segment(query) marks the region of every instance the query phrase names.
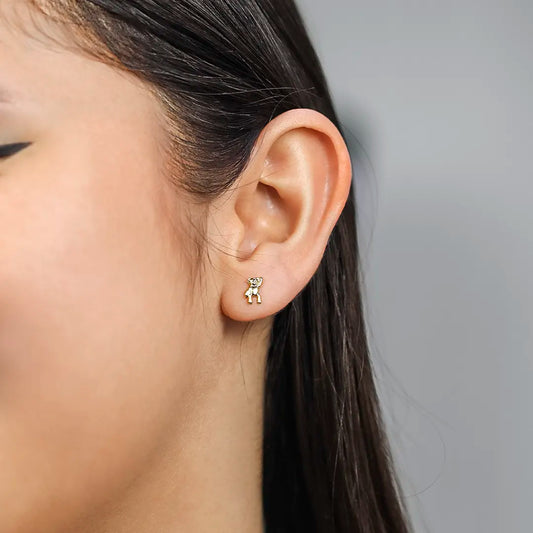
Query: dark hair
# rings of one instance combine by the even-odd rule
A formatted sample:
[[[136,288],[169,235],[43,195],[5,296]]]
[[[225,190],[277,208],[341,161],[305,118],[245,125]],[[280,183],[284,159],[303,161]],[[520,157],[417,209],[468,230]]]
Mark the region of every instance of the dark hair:
[[[168,134],[166,147],[170,169],[182,170],[168,173],[175,185],[200,203],[206,203],[231,187],[245,168],[260,132],[274,116],[294,108],[311,108],[324,114],[342,131],[320,63],[294,0],[30,0],[32,6],[41,8],[46,15],[73,27],[77,47],[142,79],[162,101]],[[352,180],[349,198],[332,232],[318,270],[297,296],[274,317],[267,363],[264,405],[263,482],[264,518],[267,532],[411,532],[401,487],[395,471],[374,380],[363,313],[361,272],[356,229],[355,186]]]

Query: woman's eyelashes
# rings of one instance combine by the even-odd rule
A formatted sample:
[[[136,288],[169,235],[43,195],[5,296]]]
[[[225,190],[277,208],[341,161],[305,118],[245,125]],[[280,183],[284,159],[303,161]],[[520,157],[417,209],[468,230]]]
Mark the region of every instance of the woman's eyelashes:
[[[6,158],[15,154],[33,143],[29,142],[23,142],[21,143],[15,143],[3,145],[0,145],[0,159]]]

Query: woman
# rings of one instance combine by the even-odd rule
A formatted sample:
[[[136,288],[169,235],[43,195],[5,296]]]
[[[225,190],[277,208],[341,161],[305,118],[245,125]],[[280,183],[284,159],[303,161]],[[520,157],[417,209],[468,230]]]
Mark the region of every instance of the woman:
[[[0,26],[0,228],[0,363],[1,367],[0,532],[16,532],[405,532],[410,528],[390,457],[369,359],[359,281],[353,187],[350,158],[320,65],[294,3],[287,0],[75,0],[2,0]]]

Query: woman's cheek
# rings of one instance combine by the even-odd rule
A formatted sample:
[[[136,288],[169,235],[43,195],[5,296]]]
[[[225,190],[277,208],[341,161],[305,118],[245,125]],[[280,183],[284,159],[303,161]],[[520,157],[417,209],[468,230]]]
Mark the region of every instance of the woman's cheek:
[[[56,198],[36,191],[0,206],[0,219],[10,223],[0,240],[0,440],[0,508],[28,516],[68,500],[75,511],[77,501],[81,507],[126,485],[145,463],[168,426],[171,412],[178,399],[174,394],[179,388],[175,381],[181,372],[179,354],[170,346],[172,323],[179,311],[168,291],[169,282],[158,258],[158,250],[148,218],[127,208],[122,214],[118,197],[115,211],[103,211],[98,196],[70,194],[55,187]],[[24,207],[25,216],[13,206]]]

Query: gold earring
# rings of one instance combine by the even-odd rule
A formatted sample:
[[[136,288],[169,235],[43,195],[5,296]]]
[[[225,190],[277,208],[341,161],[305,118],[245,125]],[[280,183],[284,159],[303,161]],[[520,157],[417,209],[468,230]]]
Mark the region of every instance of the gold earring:
[[[263,282],[263,277],[251,277],[247,280],[249,284],[248,289],[244,292],[244,296],[248,299],[248,303],[251,304],[253,303],[252,298],[255,295],[257,299],[257,303],[261,305],[261,296],[258,291]]]

